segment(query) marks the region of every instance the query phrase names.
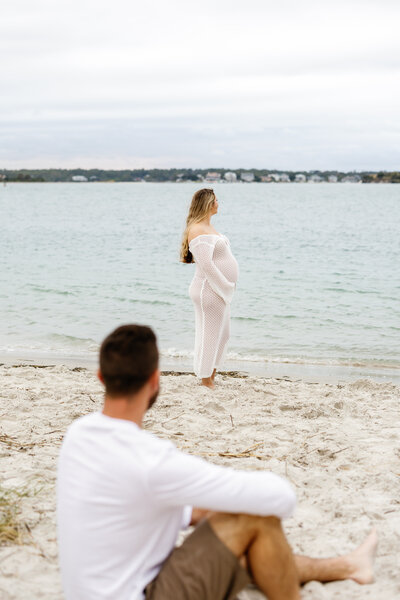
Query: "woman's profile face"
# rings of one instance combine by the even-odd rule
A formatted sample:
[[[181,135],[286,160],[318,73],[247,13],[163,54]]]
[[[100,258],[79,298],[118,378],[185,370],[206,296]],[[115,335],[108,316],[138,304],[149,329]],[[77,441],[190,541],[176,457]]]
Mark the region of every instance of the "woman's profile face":
[[[217,213],[218,211],[218,201],[216,197],[215,198],[211,208],[211,215],[213,215]]]

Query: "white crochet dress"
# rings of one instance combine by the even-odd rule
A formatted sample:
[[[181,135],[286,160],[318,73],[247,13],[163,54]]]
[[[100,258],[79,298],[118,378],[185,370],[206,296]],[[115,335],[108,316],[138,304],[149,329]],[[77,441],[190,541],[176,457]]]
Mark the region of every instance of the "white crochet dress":
[[[195,334],[194,373],[201,378],[206,378],[211,376],[214,369],[219,366],[223,358],[230,331],[230,305],[236,285],[238,274],[238,264],[231,251],[229,241],[226,236],[214,234],[204,234],[196,237],[189,243],[189,249],[193,256],[196,266],[195,274],[189,289],[189,293],[195,307]]]

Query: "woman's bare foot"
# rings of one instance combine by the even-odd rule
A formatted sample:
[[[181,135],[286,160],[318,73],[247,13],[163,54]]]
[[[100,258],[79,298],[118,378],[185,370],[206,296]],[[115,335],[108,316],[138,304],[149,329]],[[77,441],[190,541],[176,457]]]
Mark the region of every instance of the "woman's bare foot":
[[[373,528],[371,532],[360,546],[348,555],[350,570],[349,578],[360,584],[368,584],[374,582],[374,574],[373,567],[377,549],[378,539],[376,528]]]
[[[214,383],[212,377],[207,377],[209,378],[202,378],[202,385],[207,387],[211,389],[213,389],[215,388]]]
[[[214,369],[212,375],[211,374],[211,379],[214,383],[216,373],[216,369]]]

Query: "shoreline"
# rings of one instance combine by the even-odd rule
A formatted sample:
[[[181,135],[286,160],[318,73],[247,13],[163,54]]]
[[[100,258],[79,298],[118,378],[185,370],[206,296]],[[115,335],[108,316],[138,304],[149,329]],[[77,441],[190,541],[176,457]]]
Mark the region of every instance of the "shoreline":
[[[301,380],[316,383],[346,383],[364,379],[382,383],[392,382],[400,385],[400,370],[392,367],[340,365],[334,364],[325,364],[253,361],[226,359],[223,364],[219,373],[240,377],[257,377],[265,379],[274,379]],[[80,354],[54,354],[43,352],[20,352],[0,353],[0,365],[13,366],[35,366],[40,367],[63,366],[70,368],[81,368],[90,371],[96,371],[98,367],[98,355]],[[171,357],[160,354],[160,368],[163,373],[174,375],[194,375],[191,359],[187,358]]]

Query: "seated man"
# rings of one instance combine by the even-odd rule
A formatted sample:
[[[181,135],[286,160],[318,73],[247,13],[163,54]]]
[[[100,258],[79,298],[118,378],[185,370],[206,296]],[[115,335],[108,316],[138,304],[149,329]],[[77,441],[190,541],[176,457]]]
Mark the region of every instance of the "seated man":
[[[118,328],[105,339],[101,347],[99,379],[105,384],[104,410],[76,420],[68,430],[60,454],[58,478],[58,536],[63,587],[67,600],[216,600],[231,599],[252,580],[270,600],[292,600],[300,598],[300,584],[311,580],[328,581],[350,578],[360,583],[367,583],[373,580],[372,566],[376,545],[376,533],[372,532],[363,544],[349,555],[330,559],[314,559],[293,555],[282,530],[281,520],[290,516],[295,508],[295,495],[290,484],[282,478],[269,472],[239,471],[211,464],[199,458],[182,453],[171,443],[141,429],[143,417],[155,401],[159,390],[158,354],[155,335],[150,328],[137,325],[127,325]],[[180,548],[175,548],[179,529],[201,522]]]

